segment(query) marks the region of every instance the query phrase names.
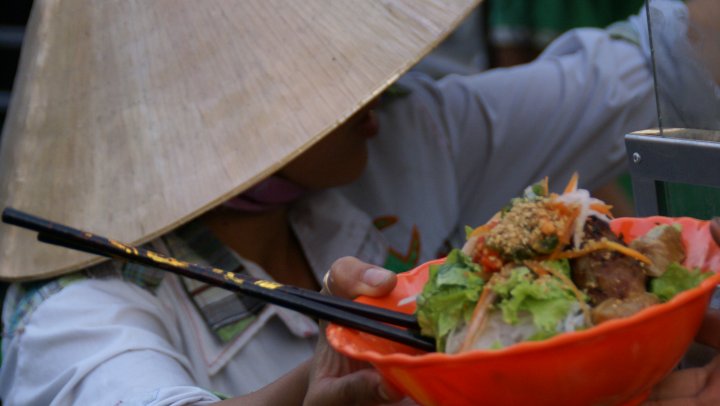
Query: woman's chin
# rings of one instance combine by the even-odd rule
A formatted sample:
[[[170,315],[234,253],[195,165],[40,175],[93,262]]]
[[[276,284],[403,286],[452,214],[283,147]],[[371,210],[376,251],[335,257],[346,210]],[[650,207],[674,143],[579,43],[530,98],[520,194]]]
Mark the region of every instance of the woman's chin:
[[[318,176],[313,186],[308,187],[312,189],[328,189],[330,188],[344,186],[354,182],[360,178],[364,172],[367,165],[367,155],[359,162],[345,162],[342,168],[328,168],[326,172],[321,176]]]

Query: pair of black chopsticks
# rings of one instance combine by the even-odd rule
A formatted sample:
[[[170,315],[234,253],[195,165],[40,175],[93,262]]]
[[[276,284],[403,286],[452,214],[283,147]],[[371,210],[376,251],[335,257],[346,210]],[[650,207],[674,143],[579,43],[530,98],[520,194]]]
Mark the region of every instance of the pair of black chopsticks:
[[[313,317],[366,332],[426,351],[435,351],[434,339],[419,335],[417,321],[414,316],[356,302],[338,297],[323,295],[318,292],[264,280],[257,279],[212,267],[178,260],[143,248],[130,246],[107,238],[37,217],[12,208],[6,208],[1,215],[3,222],[38,232],[37,239],[43,242],[106,257],[124,260],[161,269],[263,300],[270,303],[298,311]]]

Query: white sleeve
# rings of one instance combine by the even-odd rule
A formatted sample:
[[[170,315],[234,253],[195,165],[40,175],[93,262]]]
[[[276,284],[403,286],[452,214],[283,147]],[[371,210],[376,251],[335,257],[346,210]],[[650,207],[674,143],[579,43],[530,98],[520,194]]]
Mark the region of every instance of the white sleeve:
[[[552,190],[557,191],[576,170],[579,174],[582,187],[592,189],[612,179],[622,171],[626,164],[624,137],[628,132],[656,126],[656,114],[649,63],[638,46],[623,40],[612,39],[606,31],[595,29],[584,29],[569,32],[555,42],[532,64],[506,69],[499,69],[472,76],[450,76],[438,83],[438,92],[442,110],[441,120],[453,144],[460,201],[460,225],[478,225],[487,221],[487,213],[497,211],[513,197],[518,196],[528,184],[549,176]]]
[[[554,42],[540,58],[531,64],[505,69],[497,69],[473,75],[451,75],[437,81],[415,71],[405,75],[398,83],[399,96],[385,97],[379,111],[380,133],[370,142],[371,152],[367,170],[357,182],[343,189],[349,199],[373,216],[397,215],[400,224],[382,231],[393,247],[403,247],[414,226],[422,236],[420,260],[434,258],[449,246],[460,246],[465,240],[464,227],[483,224],[529,184],[548,176],[553,191],[558,191],[576,170],[579,174],[582,187],[592,189],[612,180],[626,167],[624,135],[630,132],[657,126],[650,64],[638,46],[627,41],[613,38],[603,29],[583,29],[570,32]]]
[[[38,405],[42,404],[79,405],[97,404],[168,405],[207,404],[218,401],[218,397],[194,384],[186,357],[178,350],[180,339],[173,325],[173,314],[163,307],[156,297],[136,286],[118,279],[90,279],[73,283],[44,300],[29,316],[25,323],[6,340],[3,367],[0,373],[0,393],[5,404]]]

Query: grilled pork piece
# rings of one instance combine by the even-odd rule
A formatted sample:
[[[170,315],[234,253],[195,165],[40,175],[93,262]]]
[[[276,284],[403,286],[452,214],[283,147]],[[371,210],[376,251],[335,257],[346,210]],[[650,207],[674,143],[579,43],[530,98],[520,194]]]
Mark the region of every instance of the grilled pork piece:
[[[604,301],[591,310],[591,316],[594,324],[599,324],[605,321],[613,319],[627,317],[636,313],[645,308],[660,302],[656,295],[646,292],[635,293],[623,299],[615,298],[610,298]]]
[[[671,225],[662,225],[654,228],[644,236],[638,238],[630,243],[630,247],[649,257],[653,264],[646,268],[646,272],[653,277],[657,277],[663,274],[672,262],[681,263],[685,260],[685,249],[683,245],[681,233],[679,229]]]
[[[623,300],[646,292],[646,275],[644,263],[615,251],[601,250],[589,254],[571,261],[572,278],[578,288],[590,296],[591,305],[595,307],[610,298]],[[584,227],[585,241],[606,239],[610,241],[621,242],[612,232],[606,222],[590,217]]]

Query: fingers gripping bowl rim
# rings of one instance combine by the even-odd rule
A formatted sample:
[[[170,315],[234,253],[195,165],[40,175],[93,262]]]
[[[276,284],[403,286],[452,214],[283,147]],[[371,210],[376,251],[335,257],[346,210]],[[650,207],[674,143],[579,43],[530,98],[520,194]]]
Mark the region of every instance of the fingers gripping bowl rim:
[[[500,350],[471,351],[463,354],[424,353],[397,343],[331,324],[327,331],[328,340],[334,348],[348,357],[369,362],[375,366],[385,378],[422,405],[449,404],[529,404],[540,405],[637,404],[645,399],[651,387],[672,370],[687,349],[699,327],[714,288],[720,281],[720,274],[715,274],[693,289],[681,293],[666,303],[653,306],[631,317],[609,321],[587,330],[563,334],[544,341],[522,343]],[[689,218],[646,217],[614,219],[610,228],[627,241],[644,234],[657,224],[680,223],[687,252],[684,265],[714,272],[720,271],[720,250],[711,240],[708,222]],[[411,313],[415,303],[401,303],[402,299],[419,292],[427,279],[427,267],[438,260],[422,265],[410,272],[400,275],[397,287],[389,296],[378,299],[362,297],[360,301]]]

